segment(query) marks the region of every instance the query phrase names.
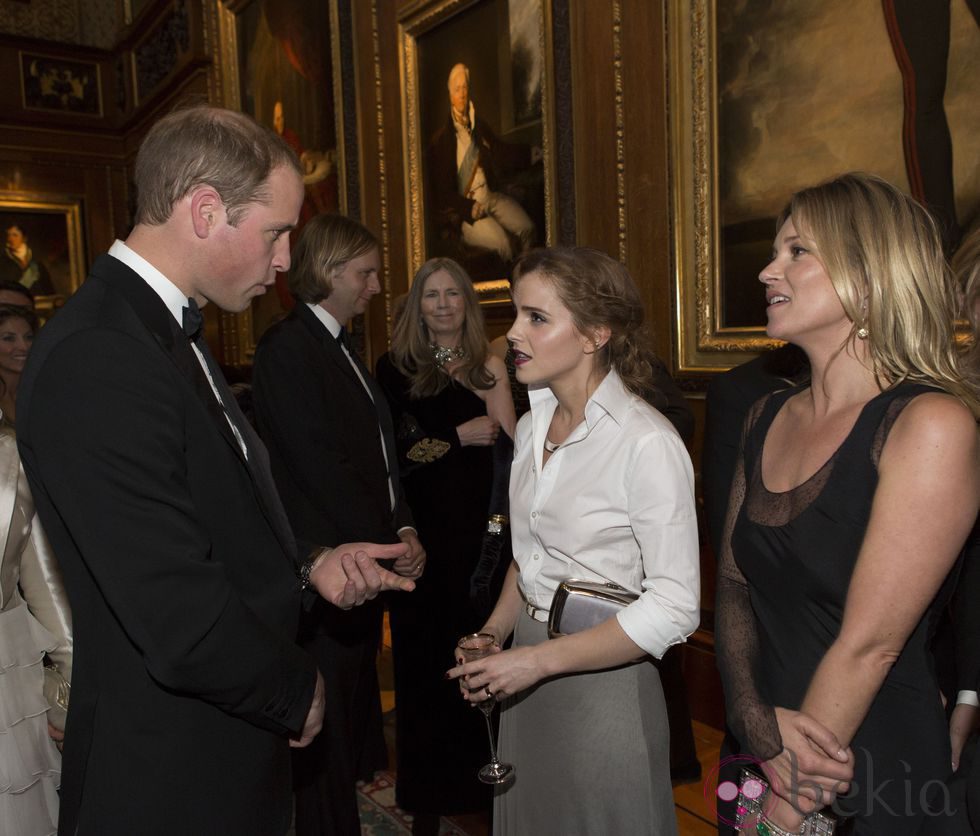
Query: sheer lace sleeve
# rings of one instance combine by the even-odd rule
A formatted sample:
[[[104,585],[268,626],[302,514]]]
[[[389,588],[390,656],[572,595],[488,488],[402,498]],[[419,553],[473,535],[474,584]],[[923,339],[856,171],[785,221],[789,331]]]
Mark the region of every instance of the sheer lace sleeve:
[[[766,703],[758,688],[756,673],[760,665],[757,624],[750,600],[747,582],[735,562],[731,545],[732,533],[746,495],[746,478],[744,462],[745,441],[769,397],[759,401],[750,411],[744,425],[741,448],[733,478],[721,549],[717,581],[716,626],[716,642],[717,662],[725,691],[727,723],[744,750],[760,760],[768,760],[779,754],[783,746],[773,707]]]

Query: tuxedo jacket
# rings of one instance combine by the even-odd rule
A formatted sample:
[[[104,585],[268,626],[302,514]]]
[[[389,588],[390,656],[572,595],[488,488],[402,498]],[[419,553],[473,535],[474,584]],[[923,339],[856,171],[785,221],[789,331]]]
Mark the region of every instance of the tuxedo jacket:
[[[253,405],[256,423],[269,452],[273,474],[294,532],[302,540],[329,546],[350,542],[399,542],[397,530],[413,523],[401,490],[392,418],[384,394],[362,363],[359,367],[373,395],[373,402],[340,345],[305,303],[298,303],[285,319],[269,328],[257,347],[253,376]],[[393,511],[389,491],[389,472],[395,490],[396,504]],[[382,449],[382,434],[387,458]]]
[[[63,571],[74,619],[75,661],[63,764],[60,834],[275,834],[287,831],[290,812],[289,735],[301,730],[312,698],[316,666],[294,643],[300,603],[295,544],[273,490],[271,495],[255,474],[265,452],[252,433],[247,462],[187,338],[158,296],[136,273],[109,255],[98,258],[88,280],[36,339],[18,396],[19,447],[38,510]]]

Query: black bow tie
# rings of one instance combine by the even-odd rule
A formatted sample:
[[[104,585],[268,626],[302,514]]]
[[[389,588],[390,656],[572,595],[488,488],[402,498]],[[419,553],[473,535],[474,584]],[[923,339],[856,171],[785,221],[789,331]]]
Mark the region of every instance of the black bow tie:
[[[346,348],[349,354],[352,350],[350,333],[343,325],[336,337],[337,342],[345,348]]]
[[[196,341],[201,334],[203,325],[203,317],[195,300],[191,298],[183,309],[182,314],[182,324],[183,330],[186,335],[192,342]]]

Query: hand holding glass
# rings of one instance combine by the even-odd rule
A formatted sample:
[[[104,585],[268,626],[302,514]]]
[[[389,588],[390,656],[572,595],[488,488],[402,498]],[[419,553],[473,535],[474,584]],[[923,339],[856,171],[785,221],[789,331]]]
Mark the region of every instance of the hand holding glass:
[[[491,752],[491,762],[483,767],[478,774],[480,781],[489,784],[499,784],[510,780],[515,774],[514,766],[498,760],[490,716],[496,703],[495,697],[486,688],[488,699],[476,703],[484,715],[487,727]],[[492,634],[476,633],[462,637],[458,642],[457,647],[465,663],[492,655],[497,640]],[[485,690],[482,688],[471,689],[471,692]]]

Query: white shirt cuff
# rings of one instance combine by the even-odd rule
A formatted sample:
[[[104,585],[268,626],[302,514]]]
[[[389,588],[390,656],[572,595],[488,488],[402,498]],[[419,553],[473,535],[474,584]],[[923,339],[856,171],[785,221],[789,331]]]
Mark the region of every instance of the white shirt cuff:
[[[690,623],[682,626],[677,625],[668,613],[653,602],[642,597],[623,609],[616,616],[620,626],[630,639],[646,652],[659,660],[671,646],[685,642],[688,636],[694,632],[698,625],[698,616],[691,614]],[[687,615],[678,611],[673,614],[682,617]]]
[[[956,702],[957,705],[963,704],[970,705],[975,707],[980,706],[980,702],[977,691],[969,690],[962,690],[958,692]]]

